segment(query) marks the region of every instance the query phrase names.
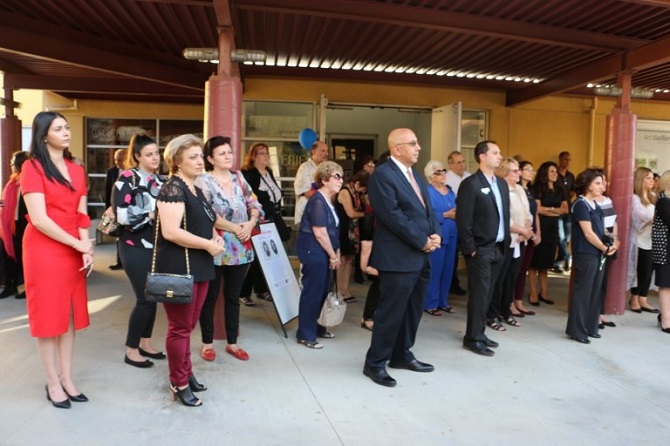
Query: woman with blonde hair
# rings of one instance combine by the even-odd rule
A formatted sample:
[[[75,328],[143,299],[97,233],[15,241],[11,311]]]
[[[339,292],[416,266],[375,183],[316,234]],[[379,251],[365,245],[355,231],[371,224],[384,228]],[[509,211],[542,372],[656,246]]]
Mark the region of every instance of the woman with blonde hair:
[[[653,268],[652,259],[652,224],[654,216],[656,197],[653,191],[655,185],[652,171],[645,167],[640,167],[635,170],[634,179],[634,193],[632,199],[632,217],[630,231],[630,242],[631,246],[629,259],[628,282],[631,293],[629,304],[630,310],[637,313],[645,312],[658,313],[658,309],[652,308],[647,301],[647,295],[650,288]]]
[[[535,237],[532,227],[533,216],[531,215],[529,203],[525,192],[519,182],[521,176],[518,162],[513,158],[509,157],[504,159],[496,170],[495,175],[505,181],[508,185],[510,198],[510,225],[511,245],[507,251],[506,258],[494,287],[493,295],[487,312],[487,324],[496,331],[506,331],[500,320],[502,320],[511,326],[517,327],[521,325],[515,318],[512,312],[512,306],[514,291],[521,264],[524,249],[527,242]]]
[[[214,278],[214,268],[212,257],[223,253],[223,239],[214,231],[215,214],[200,188],[195,185],[196,178],[204,172],[203,144],[201,139],[189,134],[173,138],[165,148],[164,157],[171,176],[163,185],[157,199],[157,223],[160,227],[155,236],[157,242],[154,248],[156,252],[155,272],[174,274],[192,274],[194,283],[192,301],[187,304],[163,303],[168,321],[166,344],[171,394],[187,406],[200,406],[203,402],[192,393],[206,390],[205,386],[198,382],[193,373],[190,350],[191,333],[198,321],[207,293],[209,281]]]
[[[308,201],[300,223],[296,244],[296,250],[301,266],[303,288],[300,296],[299,311],[299,324],[297,332],[297,342],[311,349],[320,349],[324,346],[316,340],[317,336],[323,338],[334,338],[333,334],[317,323],[321,308],[329,290],[329,282],[330,271],[340,267],[339,233],[339,219],[335,210],[333,203],[343,184],[343,171],[340,165],[331,161],[324,161],[318,165],[314,175],[314,181],[318,189]]]
[[[279,234],[281,240],[285,241],[290,238],[291,230],[285,222],[281,214],[281,203],[283,192],[274,177],[270,164],[269,147],[264,143],[258,142],[251,146],[245,158],[241,171],[245,179],[252,189],[262,207],[265,221],[274,223]],[[269,291],[257,255],[248,271],[240,293],[240,303],[252,307],[255,303],[251,297],[252,287],[257,297],[265,300],[272,301],[271,293]]]

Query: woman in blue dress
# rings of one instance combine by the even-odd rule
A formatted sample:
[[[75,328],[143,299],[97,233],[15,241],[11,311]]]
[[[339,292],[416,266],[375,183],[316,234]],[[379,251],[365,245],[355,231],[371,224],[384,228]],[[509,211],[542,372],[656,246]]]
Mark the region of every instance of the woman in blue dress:
[[[427,163],[424,172],[429,183],[428,190],[433,210],[440,224],[442,237],[441,248],[432,252],[431,257],[431,270],[429,286],[424,307],[424,311],[433,316],[441,316],[441,311],[451,313],[455,312],[448,302],[448,295],[453,275],[454,263],[456,259],[455,253],[458,242],[458,234],[455,221],[456,215],[456,197],[450,187],[446,185],[446,170],[441,162],[432,160]]]

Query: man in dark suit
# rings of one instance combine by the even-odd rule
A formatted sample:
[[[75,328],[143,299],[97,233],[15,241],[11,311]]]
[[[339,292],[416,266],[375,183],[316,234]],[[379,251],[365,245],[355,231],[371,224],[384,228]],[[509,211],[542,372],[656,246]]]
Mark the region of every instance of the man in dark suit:
[[[123,173],[127,151],[126,149],[117,149],[114,153],[114,161],[115,165],[109,169],[107,171],[105,187],[105,210],[111,205],[113,187],[120,174]],[[116,264],[108,266],[112,270],[120,270],[122,267],[118,249],[118,238],[116,242],[117,248]]]
[[[368,191],[376,222],[373,246],[369,264],[379,271],[380,301],[375,314],[375,323],[370,347],[367,353],[363,373],[376,383],[389,387],[396,386],[396,381],[386,373],[386,360],[390,367],[406,369],[417,372],[430,372],[434,370],[432,365],[418,361],[410,351],[414,343],[421,316],[430,274],[430,253],[440,247],[439,225],[431,207],[424,180],[410,168],[416,163],[421,148],[413,131],[409,129],[395,129],[388,135],[388,144],[391,156],[371,176]]]
[[[485,356],[493,356],[495,352],[488,347],[497,347],[499,344],[485,336],[486,315],[496,282],[505,258],[505,254],[511,243],[510,230],[510,202],[509,191],[506,181],[495,178],[494,171],[501,164],[502,158],[499,147],[492,141],[482,141],[475,147],[474,154],[479,166],[477,172],[464,180],[460,185],[458,197],[458,211],[456,217],[460,246],[467,264],[469,296],[467,311],[467,324],[463,344],[464,348]]]

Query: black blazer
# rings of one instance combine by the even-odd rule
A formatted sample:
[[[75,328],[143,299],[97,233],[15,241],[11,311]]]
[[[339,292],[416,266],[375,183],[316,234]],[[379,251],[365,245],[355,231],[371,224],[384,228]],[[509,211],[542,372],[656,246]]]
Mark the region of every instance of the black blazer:
[[[459,187],[457,202],[456,220],[458,229],[460,247],[465,256],[469,256],[480,248],[493,248],[495,245],[501,216],[499,214],[494,194],[487,179],[480,169],[464,180]],[[504,241],[504,250],[508,249],[511,243],[510,228],[510,198],[508,185],[505,180],[498,178],[497,182],[502,199],[504,228],[505,232]]]
[[[381,271],[402,272],[420,271],[431,256],[422,250],[431,234],[441,234],[439,225],[433,212],[425,181],[413,169],[413,175],[419,186],[426,206],[424,207],[404,174],[394,162],[390,159],[375,169],[368,186],[368,193],[374,213],[375,220],[374,241],[370,261],[370,265]]]
[[[116,166],[114,166],[107,170],[105,189],[105,209],[111,205],[112,193],[113,186],[120,174],[120,169]]]

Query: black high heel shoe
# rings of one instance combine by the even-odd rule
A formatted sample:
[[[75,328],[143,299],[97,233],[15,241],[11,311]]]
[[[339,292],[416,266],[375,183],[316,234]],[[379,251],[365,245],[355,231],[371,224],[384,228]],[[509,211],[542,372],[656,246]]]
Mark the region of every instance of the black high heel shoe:
[[[64,390],[70,401],[75,402],[87,402],[90,400],[82,393],[81,393],[77,395],[70,395],[64,388]]]
[[[665,328],[662,326],[661,319],[661,314],[658,314],[658,318],[657,316],[658,321],[658,325],[660,328],[662,332],[666,333],[670,333],[670,328]]]
[[[207,387],[204,385],[198,382],[194,375],[190,375],[188,379],[189,386],[192,392],[197,392],[206,391]]]
[[[170,390],[173,401],[177,397],[181,401],[183,405],[190,407],[197,407],[202,405],[202,401],[194,396],[190,386],[180,389],[176,386],[170,383]]]
[[[63,409],[67,409],[71,408],[71,403],[69,399],[66,399],[62,401],[58,402],[52,400],[49,393],[48,386],[49,385],[45,385],[46,396],[47,400],[51,402],[54,407]]]

